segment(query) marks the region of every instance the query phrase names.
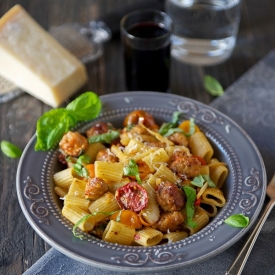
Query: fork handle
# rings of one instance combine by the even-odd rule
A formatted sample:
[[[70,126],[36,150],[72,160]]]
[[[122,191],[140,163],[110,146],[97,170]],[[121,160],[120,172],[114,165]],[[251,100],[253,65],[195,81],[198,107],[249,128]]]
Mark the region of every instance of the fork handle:
[[[239,253],[235,260],[232,264],[228,271],[227,271],[225,275],[240,275],[245,265],[249,255],[258,236],[263,226],[263,225],[272,209],[275,204],[275,200],[270,200],[266,206],[263,213],[262,213],[261,217],[242,249]]]

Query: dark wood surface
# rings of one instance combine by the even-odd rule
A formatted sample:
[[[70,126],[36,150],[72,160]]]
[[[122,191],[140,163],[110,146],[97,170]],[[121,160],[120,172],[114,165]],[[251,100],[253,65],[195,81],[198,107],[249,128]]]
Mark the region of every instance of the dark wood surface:
[[[275,48],[275,0],[248,0],[243,2],[241,22],[236,47],[231,58],[222,64],[211,67],[188,66],[172,59],[171,72],[171,92],[209,104],[214,98],[204,91],[202,80],[204,75],[208,74],[218,79],[225,89],[229,86],[271,50]],[[0,274],[21,274],[36,262],[50,247],[34,231],[28,223],[21,210],[18,201],[16,191],[16,173],[18,160],[9,158],[0,153]],[[138,2],[138,0],[26,0],[0,0],[0,17],[14,5],[19,3],[30,13],[39,24],[46,29],[53,25],[60,25],[67,22],[76,22],[84,23],[117,10],[130,3]],[[13,142],[23,149],[35,132],[37,118],[51,108],[28,94],[24,94],[8,103],[0,104],[0,140],[7,140]],[[89,81],[84,90],[91,90],[100,95],[119,92],[126,90],[124,79],[124,69],[121,45],[119,39],[115,39],[106,43],[104,47],[104,55],[98,60],[88,65]],[[0,59],[0,67],[4,65]]]

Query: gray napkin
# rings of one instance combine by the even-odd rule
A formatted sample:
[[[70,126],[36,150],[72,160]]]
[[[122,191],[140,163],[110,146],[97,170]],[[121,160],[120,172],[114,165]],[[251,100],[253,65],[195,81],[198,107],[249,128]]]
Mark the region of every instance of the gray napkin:
[[[238,123],[250,136],[257,146],[263,158],[267,171],[267,180],[271,179],[275,170],[275,51],[272,51],[231,86],[227,89],[225,95],[213,101],[211,105],[226,114]],[[275,212],[273,211],[267,220],[261,232],[243,271],[242,275],[260,274],[271,275],[275,275],[275,266],[274,261],[275,247],[274,243],[275,237]],[[36,263],[28,270],[23,275],[55,275],[59,274],[74,275],[79,274],[84,275],[88,274],[99,275],[114,275],[123,274],[120,272],[115,272],[91,267],[71,259],[52,248]],[[215,257],[198,264],[172,271],[154,274],[163,275],[221,275],[225,273],[232,263],[248,237],[249,233],[224,252]],[[125,275],[134,273],[124,273]]]

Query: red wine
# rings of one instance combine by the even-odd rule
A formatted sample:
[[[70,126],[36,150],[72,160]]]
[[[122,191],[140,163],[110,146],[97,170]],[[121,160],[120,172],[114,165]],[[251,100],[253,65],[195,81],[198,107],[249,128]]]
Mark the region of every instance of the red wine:
[[[170,52],[170,39],[169,39],[161,46],[151,50],[146,49],[146,46],[139,48],[131,46],[125,43],[124,47],[125,49],[124,56],[125,54],[126,77],[127,88],[130,90],[143,91],[156,91],[167,92],[169,85],[169,74]],[[136,37],[143,39],[143,44],[150,43],[150,39],[161,37],[169,32],[164,25],[151,22],[142,22],[131,26],[127,31],[130,34]]]

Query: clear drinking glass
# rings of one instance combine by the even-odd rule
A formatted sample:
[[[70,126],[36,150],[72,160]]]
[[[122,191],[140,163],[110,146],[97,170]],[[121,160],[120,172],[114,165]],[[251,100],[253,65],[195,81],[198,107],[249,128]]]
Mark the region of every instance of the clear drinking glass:
[[[174,22],[174,29],[172,39],[172,44],[171,55],[176,59],[186,63],[197,65],[214,65],[222,62],[230,57],[235,46],[240,20],[241,0],[166,0],[165,7],[165,11],[170,15]]]

